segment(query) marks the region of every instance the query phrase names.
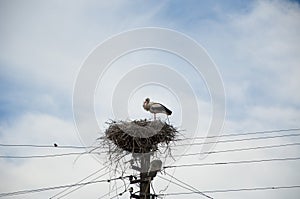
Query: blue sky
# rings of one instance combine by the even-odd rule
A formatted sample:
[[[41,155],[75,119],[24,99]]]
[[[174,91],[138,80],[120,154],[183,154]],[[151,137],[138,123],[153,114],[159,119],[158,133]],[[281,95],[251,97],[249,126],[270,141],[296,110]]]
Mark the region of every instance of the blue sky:
[[[88,56],[98,45],[114,35],[136,28],[147,27],[157,27],[173,29],[191,37],[203,47],[217,66],[223,80],[226,96],[226,116],[223,131],[235,133],[276,129],[299,128],[300,114],[300,79],[300,49],[299,45],[300,25],[300,1],[278,0],[248,1],[244,0],[212,1],[92,1],[34,1],[0,0],[0,143],[19,144],[51,144],[57,142],[63,145],[82,145],[73,119],[72,100],[74,86],[81,67]],[[0,178],[8,183],[0,186],[0,192],[6,192],[72,183],[88,175],[102,166],[94,157],[84,156],[74,163],[74,156],[65,158],[16,160],[0,159]],[[245,166],[230,168],[209,168],[201,170],[194,168],[186,172],[177,169],[173,175],[203,190],[243,187],[266,186],[300,184],[300,178],[297,171],[299,162],[287,162],[280,164],[268,164],[250,167]],[[199,117],[201,121],[199,136],[204,135],[210,123],[211,105],[208,92],[202,79],[194,78],[193,71],[185,68],[184,63],[164,53],[146,51],[132,54],[112,66],[106,77],[110,82],[99,83],[99,89],[95,95],[96,100],[95,109],[100,128],[104,128],[104,121],[112,118],[111,107],[107,105],[112,94],[109,90],[136,64],[155,62],[172,66],[191,81],[191,86],[199,92],[198,104],[201,111]],[[203,160],[188,158],[183,158],[177,163],[201,162],[294,156],[299,156],[299,147],[295,147],[276,151],[263,151],[232,154],[209,157]],[[300,193],[298,189],[288,191],[223,194],[215,194],[216,198],[297,198]],[[174,115],[170,118],[175,126],[180,126],[180,108],[189,105],[189,96],[181,100],[170,99],[171,94],[161,91],[153,94],[154,98],[167,104],[172,108]],[[151,116],[140,108],[141,95],[156,88],[147,87],[145,91],[141,90],[129,100],[128,112],[134,117],[147,118]],[[69,195],[65,198],[87,197],[96,198],[108,191],[108,187],[103,185],[91,185]],[[61,151],[12,148],[1,147],[0,154],[23,155],[41,154],[72,151]],[[300,139],[288,139],[233,144],[232,148],[238,147],[286,143]],[[46,198],[57,192],[44,192],[36,194],[12,197],[13,198]],[[192,175],[196,173],[200,177],[210,178],[205,182],[200,182]],[[108,92],[107,98],[101,101],[101,92]],[[170,186],[168,192],[176,191],[177,186]],[[222,145],[217,145],[215,149],[227,149]],[[187,124],[183,129],[188,129],[193,124]],[[164,182],[157,181],[158,188]],[[227,183],[229,178],[233,179],[231,183]],[[190,151],[200,150],[196,148]],[[275,175],[279,172],[283,175]],[[186,198],[179,196],[175,198]]]

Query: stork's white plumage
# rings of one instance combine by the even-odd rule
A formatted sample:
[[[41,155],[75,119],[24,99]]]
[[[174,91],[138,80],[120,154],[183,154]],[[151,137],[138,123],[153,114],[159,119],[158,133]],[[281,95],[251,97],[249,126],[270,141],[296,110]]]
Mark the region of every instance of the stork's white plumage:
[[[150,99],[148,98],[146,98],[143,104],[143,108],[147,111],[149,111],[154,114],[154,121],[156,118],[156,114],[158,113],[162,113],[167,115],[167,116],[172,114],[172,111],[170,110],[166,107],[160,103],[154,102],[150,102]]]

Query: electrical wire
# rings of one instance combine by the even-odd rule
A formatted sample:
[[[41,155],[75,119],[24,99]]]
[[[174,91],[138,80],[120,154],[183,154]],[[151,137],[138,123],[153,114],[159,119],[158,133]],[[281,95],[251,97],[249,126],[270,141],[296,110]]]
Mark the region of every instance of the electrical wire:
[[[205,193],[223,193],[234,192],[251,191],[257,191],[272,190],[287,189],[300,188],[300,185],[293,185],[289,186],[279,186],[261,187],[248,188],[230,189],[216,190],[202,191]],[[158,196],[163,196],[180,195],[195,194],[195,192],[178,192],[176,193],[170,193],[162,194],[158,194]]]
[[[281,161],[290,161],[299,160],[300,158],[300,157],[291,157],[287,158],[277,158],[269,159],[251,160],[234,161],[222,162],[204,163],[187,164],[177,165],[171,165],[162,167],[165,169],[168,168],[172,168],[177,167],[175,168],[184,167],[192,167],[197,166],[195,167],[208,166],[226,165],[235,164],[241,164],[258,163],[264,162]]]
[[[114,192],[119,189],[124,187],[124,183],[123,185],[121,185],[118,187],[117,187],[114,189],[103,195],[98,198],[98,199],[102,199],[107,196],[111,193]]]
[[[255,147],[241,148],[232,149],[224,150],[215,151],[205,152],[192,153],[180,155],[175,155],[172,157],[182,157],[186,156],[201,155],[212,154],[221,153],[236,152],[245,151],[256,150],[265,149],[276,148],[285,147],[296,146],[300,145],[300,143],[288,143],[286,144],[273,145],[259,146]]]
[[[191,138],[187,138],[179,139],[179,140],[198,139],[214,138],[227,137],[244,136],[248,135],[265,134],[271,134],[281,132],[300,131],[300,128],[289,128],[287,129],[268,130],[262,131],[257,131],[241,133],[236,133],[224,134],[212,136],[202,136]],[[52,148],[79,149],[95,148],[95,146],[85,146],[67,145],[56,145],[58,146],[52,145],[48,145],[28,144],[10,144],[0,143],[0,147],[24,147],[43,148]]]
[[[5,155],[1,155],[0,158],[11,159],[23,159],[40,158],[49,158],[56,157],[69,156],[78,155],[95,154],[100,154],[98,153],[82,152],[81,153],[77,152],[72,152],[70,153],[53,154],[41,155],[37,155],[21,156]]]
[[[183,146],[200,145],[211,144],[224,143],[239,142],[243,141],[258,140],[270,139],[286,137],[291,137],[300,136],[300,133],[296,133],[298,134],[279,135],[273,136],[255,137],[250,138],[236,139],[222,140],[212,141],[202,142],[196,143],[192,143],[182,144],[171,146],[174,147]]]
[[[168,189],[173,179],[172,177],[170,181],[169,180],[165,188],[161,189],[159,192],[159,193],[164,192]],[[175,174],[176,168],[174,168],[172,174],[172,176]]]
[[[154,194],[155,196],[156,194],[156,193],[153,186],[153,182],[151,181],[150,185],[152,190]]]
[[[279,186],[263,187],[247,188],[234,189],[220,190],[216,190],[206,191],[206,193],[221,193],[232,192],[249,191],[257,191],[268,190],[285,189],[296,188],[300,188],[300,185],[293,185],[289,186]]]
[[[227,150],[215,151],[208,152],[194,153],[179,155],[173,157],[184,156],[200,155],[209,154],[221,153],[232,152],[244,151],[253,150],[264,149],[271,148],[275,148],[293,146],[300,145],[300,143],[289,143],[287,144],[271,145],[254,147],[246,148],[231,149]],[[0,158],[13,159],[20,159],[39,158],[50,158],[54,157],[71,156],[75,155],[94,154],[100,154],[96,152],[80,152],[82,153],[77,152],[73,152],[71,153],[54,154],[40,155],[21,156],[1,155],[0,154]],[[217,142],[212,142],[214,143],[230,142],[243,141],[257,139],[269,139],[270,137],[254,137],[256,138],[252,138],[233,140],[222,140]],[[189,144],[191,145],[195,145],[213,143],[211,142],[207,142],[209,143],[199,143]],[[184,146],[182,145],[175,145],[178,146]],[[287,136],[291,136],[289,135],[285,135],[285,137]],[[275,137],[273,136],[271,137],[273,138]]]
[[[58,199],[60,199],[78,190],[82,188],[83,187],[84,187],[84,185],[82,186],[78,186],[78,187],[62,195],[57,198]],[[92,179],[91,182],[95,181],[100,178],[104,176],[105,175],[111,171],[109,171],[99,176]]]
[[[45,145],[29,144],[8,144],[0,143],[0,147],[23,147],[40,148],[54,148],[71,149],[81,149],[94,148],[94,146],[83,146],[67,145]]]
[[[40,188],[36,189],[26,190],[17,191],[4,193],[0,193],[0,197],[10,196],[26,194],[30,193],[41,192],[46,191],[59,189],[73,187],[80,186],[84,186],[86,185],[99,183],[104,182],[109,182],[114,180],[118,180],[129,177],[130,176],[124,176],[126,177],[121,176],[116,178],[103,180],[91,181],[82,183],[78,183],[74,184],[64,185],[49,187]]]
[[[62,191],[61,191],[50,197],[50,199],[54,199],[57,196],[59,196],[58,198],[61,198],[79,189],[83,187],[84,186],[80,186],[75,189],[61,196],[58,195],[60,195],[69,190],[70,189],[72,188],[70,187],[68,188]],[[107,167],[102,167],[102,168],[96,171],[84,178],[77,182],[77,184],[82,182],[87,179],[100,172],[106,168]],[[92,181],[96,180],[108,173],[109,171],[100,176],[91,180]]]
[[[261,162],[280,161],[286,161],[299,160],[300,157],[291,157],[289,158],[279,158],[269,159],[253,160],[249,160],[225,162],[206,163],[198,164],[175,165],[173,166],[165,166],[164,169],[169,168],[178,167],[201,166],[219,165],[238,164],[257,163]],[[26,190],[4,193],[0,193],[0,197],[10,196],[38,192],[53,190],[58,189],[75,187],[79,186],[81,187],[90,184],[98,183],[103,182],[108,182],[109,180],[100,180],[94,181],[65,185],[35,189],[30,190]],[[83,149],[92,148],[96,148],[93,146],[80,146],[64,145],[60,146],[46,145],[20,144],[0,144],[0,147],[25,147],[48,148]],[[187,145],[196,145],[218,143],[224,143],[255,140],[267,139],[286,137],[300,136],[300,134],[290,134],[286,135],[280,135],[270,136],[239,139],[221,140],[214,142],[193,143]],[[239,134],[227,134],[215,136],[200,137],[190,138],[185,139],[200,139],[220,137],[229,137],[250,135],[259,134],[268,134],[281,132],[296,131],[300,130],[300,128],[296,128],[292,129],[284,129],[268,131],[263,131],[251,132]],[[299,145],[300,143],[289,143],[291,144],[272,145],[247,148],[233,149],[219,151],[207,152],[210,153],[217,153],[230,152],[261,149],[266,148],[284,147],[285,146]],[[92,154],[89,152],[84,152],[82,153],[73,153],[53,154],[45,155],[23,156],[0,156],[0,158],[38,158],[57,157],[71,155],[88,154]],[[274,187],[256,188],[229,190],[214,190],[216,191],[211,193],[228,191],[243,191],[255,189],[257,190],[270,189],[293,188],[299,188],[300,186],[296,185],[291,187]],[[123,177],[115,178],[110,180],[113,180],[122,179]],[[124,187],[124,185],[116,188]],[[175,145],[178,146],[184,146],[182,145]],[[192,154],[185,154],[188,155],[194,155]],[[206,193],[209,193],[207,190]],[[76,189],[71,192],[76,190]]]
[[[212,197],[205,194],[192,186],[173,176],[172,176],[166,172],[165,173],[165,174],[173,178],[179,182],[192,189],[198,193],[208,198],[213,199]]]
[[[171,183],[176,185],[182,188],[193,192],[188,192],[190,193],[194,193],[201,194],[202,196],[202,191],[201,193],[194,190],[188,187],[182,185],[176,182],[171,181],[172,182]],[[167,179],[159,175],[158,176],[158,177],[166,181],[169,181],[170,183],[170,180]],[[158,196],[165,196],[165,194],[158,194]]]
[[[90,182],[74,184],[65,185],[50,187],[41,188],[28,190],[24,190],[12,192],[4,193],[0,193],[0,197],[10,196],[26,194],[30,193],[41,192],[46,191],[59,189],[71,187],[87,185],[89,184],[93,184],[103,182],[107,182],[107,180],[100,180],[98,181]]]
[[[300,128],[291,128],[287,129],[281,129],[273,130],[257,131],[250,132],[238,133],[228,133],[219,135],[209,136],[200,136],[192,138],[184,138],[180,140],[198,139],[216,138],[224,137],[228,137],[243,136],[249,135],[264,134],[270,134],[282,132],[299,131],[300,129]]]

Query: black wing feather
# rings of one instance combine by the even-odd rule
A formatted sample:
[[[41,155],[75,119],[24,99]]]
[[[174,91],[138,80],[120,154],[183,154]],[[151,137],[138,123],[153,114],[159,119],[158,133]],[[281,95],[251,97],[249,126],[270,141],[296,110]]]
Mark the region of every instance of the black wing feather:
[[[164,113],[168,115],[171,115],[172,113],[172,111],[168,109],[168,108],[163,105],[159,103],[155,103],[151,105],[150,111],[154,113]]]

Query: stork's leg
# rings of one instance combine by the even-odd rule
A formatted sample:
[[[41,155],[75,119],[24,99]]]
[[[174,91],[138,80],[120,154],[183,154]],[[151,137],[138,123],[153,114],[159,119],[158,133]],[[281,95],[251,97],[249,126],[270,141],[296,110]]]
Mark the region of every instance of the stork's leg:
[[[156,120],[156,114],[154,112],[154,120]]]
[[[168,117],[167,115],[168,124],[170,124],[170,122]]]

